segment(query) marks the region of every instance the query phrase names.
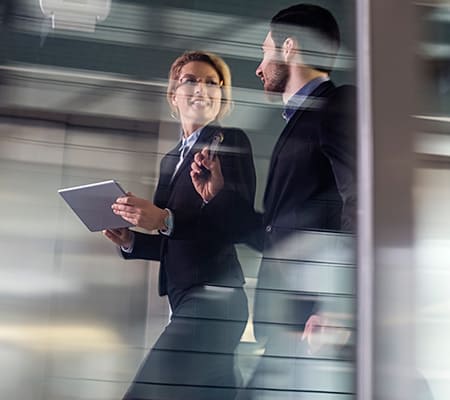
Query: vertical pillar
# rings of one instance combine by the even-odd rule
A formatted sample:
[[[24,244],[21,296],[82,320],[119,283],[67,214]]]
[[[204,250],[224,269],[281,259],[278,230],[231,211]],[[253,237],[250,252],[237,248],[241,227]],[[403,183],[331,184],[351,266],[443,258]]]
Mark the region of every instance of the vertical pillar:
[[[359,195],[358,294],[357,391],[359,400],[385,399],[400,400],[414,398],[414,291],[413,238],[413,205],[412,198],[413,176],[413,137],[414,129],[412,116],[415,110],[416,86],[415,66],[416,30],[417,24],[413,2],[406,0],[357,0],[359,122]]]

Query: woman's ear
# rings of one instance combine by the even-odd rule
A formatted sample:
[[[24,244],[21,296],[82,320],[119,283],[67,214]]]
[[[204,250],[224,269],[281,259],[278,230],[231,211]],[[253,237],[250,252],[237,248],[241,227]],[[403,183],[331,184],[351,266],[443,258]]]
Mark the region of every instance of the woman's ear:
[[[176,94],[174,93],[172,93],[171,97],[170,95],[171,103],[174,107],[177,107],[177,101]]]

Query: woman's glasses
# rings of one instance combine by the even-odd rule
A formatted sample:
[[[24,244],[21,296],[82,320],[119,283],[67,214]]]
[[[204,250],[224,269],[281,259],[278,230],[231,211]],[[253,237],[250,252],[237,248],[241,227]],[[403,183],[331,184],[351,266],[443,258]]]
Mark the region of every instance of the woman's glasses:
[[[185,75],[179,79],[178,84],[175,88],[183,87],[193,89],[200,83],[204,84],[207,89],[220,89],[223,85],[223,81],[219,81],[212,78],[199,78],[193,75]]]

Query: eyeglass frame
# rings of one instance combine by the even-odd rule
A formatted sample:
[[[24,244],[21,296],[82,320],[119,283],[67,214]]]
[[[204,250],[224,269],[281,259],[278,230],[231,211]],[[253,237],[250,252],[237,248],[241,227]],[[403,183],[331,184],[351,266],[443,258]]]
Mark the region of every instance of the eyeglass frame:
[[[207,89],[221,89],[224,84],[223,79],[217,82],[212,78],[208,77],[204,78],[199,78],[194,75],[188,74],[179,78],[178,83],[175,87],[175,91],[180,87],[194,88],[200,83],[204,84]]]

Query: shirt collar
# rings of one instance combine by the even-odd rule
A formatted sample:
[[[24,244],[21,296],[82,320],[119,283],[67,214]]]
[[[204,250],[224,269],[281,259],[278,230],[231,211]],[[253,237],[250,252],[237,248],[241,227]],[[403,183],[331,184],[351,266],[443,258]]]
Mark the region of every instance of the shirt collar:
[[[182,130],[180,131],[181,143],[180,147],[177,151],[182,152],[186,147],[189,151],[198,139],[204,127],[201,127],[195,131],[189,136],[186,139],[183,135],[183,131]]]
[[[329,81],[329,78],[321,77],[317,77],[310,81],[298,90],[288,101],[285,105],[282,115],[287,123],[293,115],[301,106],[308,96],[310,96],[318,86],[324,82]]]

